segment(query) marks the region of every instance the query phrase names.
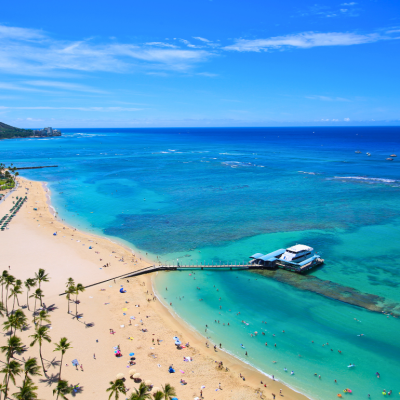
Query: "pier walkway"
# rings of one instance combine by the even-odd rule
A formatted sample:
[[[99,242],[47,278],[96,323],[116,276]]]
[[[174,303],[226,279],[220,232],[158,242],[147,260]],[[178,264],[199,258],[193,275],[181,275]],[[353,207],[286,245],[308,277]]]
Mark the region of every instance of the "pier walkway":
[[[129,278],[160,271],[190,270],[199,269],[197,270],[210,269],[231,269],[229,270],[238,269],[267,269],[266,267],[257,265],[247,264],[230,264],[208,265],[207,264],[201,265],[179,265],[155,265],[144,268],[121,275],[101,281],[89,285],[83,286],[86,288],[90,287],[107,282],[118,279],[124,279]],[[67,294],[65,293],[61,293],[60,296]]]

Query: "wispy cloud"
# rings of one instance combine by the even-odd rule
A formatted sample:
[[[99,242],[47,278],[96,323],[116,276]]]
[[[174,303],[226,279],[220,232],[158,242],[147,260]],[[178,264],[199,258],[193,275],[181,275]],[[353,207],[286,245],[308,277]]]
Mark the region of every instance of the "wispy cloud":
[[[108,93],[106,92],[89,86],[67,82],[51,81],[37,80],[32,81],[28,81],[24,82],[25,84],[36,87],[43,87],[61,89],[63,90],[74,91],[92,93]]]
[[[192,38],[206,43],[210,43],[211,41],[205,38],[199,37],[194,37]]]
[[[120,107],[62,107],[40,106],[14,107],[0,106],[0,110],[70,110],[87,111],[108,112],[131,111],[140,111],[144,109],[142,108]]]
[[[132,72],[164,69],[184,72],[190,70],[197,64],[205,61],[214,54],[206,50],[201,50],[183,39],[180,41],[190,48],[177,48],[176,46],[161,42],[150,42],[146,44],[124,43],[119,43],[114,40],[110,42],[100,42],[92,40],[85,40],[69,42],[56,40],[39,31],[21,28],[0,25],[0,71],[16,74],[25,75],[47,76],[51,73],[70,71],[90,72],[95,71],[120,72]]]
[[[290,48],[308,48],[326,46],[345,46],[369,43],[376,42],[380,40],[389,39],[389,37],[384,37],[376,33],[366,34],[347,33],[335,32],[326,33],[308,32],[296,34],[274,37],[263,39],[253,39],[255,40],[238,39],[235,44],[224,47],[224,49],[229,50],[242,51],[240,52],[250,51],[254,52],[267,51],[271,49],[280,49],[282,50]]]
[[[309,96],[305,96],[305,98],[313,100],[330,101],[351,102],[350,101],[350,100],[345,98],[339,97],[333,97],[318,95],[311,95]]]
[[[144,44],[150,46],[164,47],[171,48],[175,48],[178,47],[174,45],[169,43],[159,42],[148,42]]]

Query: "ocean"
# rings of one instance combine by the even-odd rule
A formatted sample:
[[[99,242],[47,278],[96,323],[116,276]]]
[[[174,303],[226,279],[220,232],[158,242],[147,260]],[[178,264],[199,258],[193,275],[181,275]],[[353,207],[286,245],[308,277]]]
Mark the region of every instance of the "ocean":
[[[400,240],[400,128],[396,127],[288,128],[62,129],[63,136],[58,138],[5,140],[0,142],[0,161],[17,166],[59,165],[55,168],[19,171],[29,179],[47,181],[52,194],[52,203],[61,218],[80,229],[124,241],[148,258],[168,263],[242,262],[255,253],[265,253],[299,243],[311,246],[325,259],[325,265],[307,275],[301,285],[246,271],[188,271],[159,273],[154,281],[160,299],[212,343],[221,344],[226,351],[314,399],[329,399],[349,388],[354,399],[381,397],[383,389],[392,390],[397,397],[400,391],[400,323],[396,315],[400,315],[400,262],[397,257]],[[345,302],[361,293],[366,307],[373,304],[386,312],[375,312]],[[342,302],[331,297],[334,291],[340,292]],[[385,160],[393,153],[399,156],[392,161]]]

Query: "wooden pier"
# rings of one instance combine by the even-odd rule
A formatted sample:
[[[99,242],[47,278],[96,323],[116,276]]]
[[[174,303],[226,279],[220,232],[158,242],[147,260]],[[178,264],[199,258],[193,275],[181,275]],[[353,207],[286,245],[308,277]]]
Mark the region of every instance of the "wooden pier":
[[[144,268],[98,282],[85,286],[87,288],[117,279],[124,279],[143,275],[155,272],[162,271],[191,270],[203,270],[207,269],[216,270],[260,270],[269,269],[267,270],[282,268],[294,272],[301,273],[322,264],[325,261],[319,258],[303,266],[295,268],[290,265],[276,262],[264,265],[249,263],[235,264],[237,263],[215,264],[207,264],[193,265],[189,264],[165,265],[155,265]],[[60,296],[67,294],[61,292]]]

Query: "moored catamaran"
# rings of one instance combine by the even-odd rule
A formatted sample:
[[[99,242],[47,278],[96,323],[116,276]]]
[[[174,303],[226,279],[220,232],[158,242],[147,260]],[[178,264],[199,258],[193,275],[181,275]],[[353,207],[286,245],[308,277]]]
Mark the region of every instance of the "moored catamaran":
[[[311,247],[299,244],[285,249],[280,249],[265,255],[261,253],[254,254],[250,257],[252,265],[256,265],[263,266],[267,268],[280,268],[295,272],[301,273],[323,264],[324,260],[319,255],[315,253],[314,249]]]

